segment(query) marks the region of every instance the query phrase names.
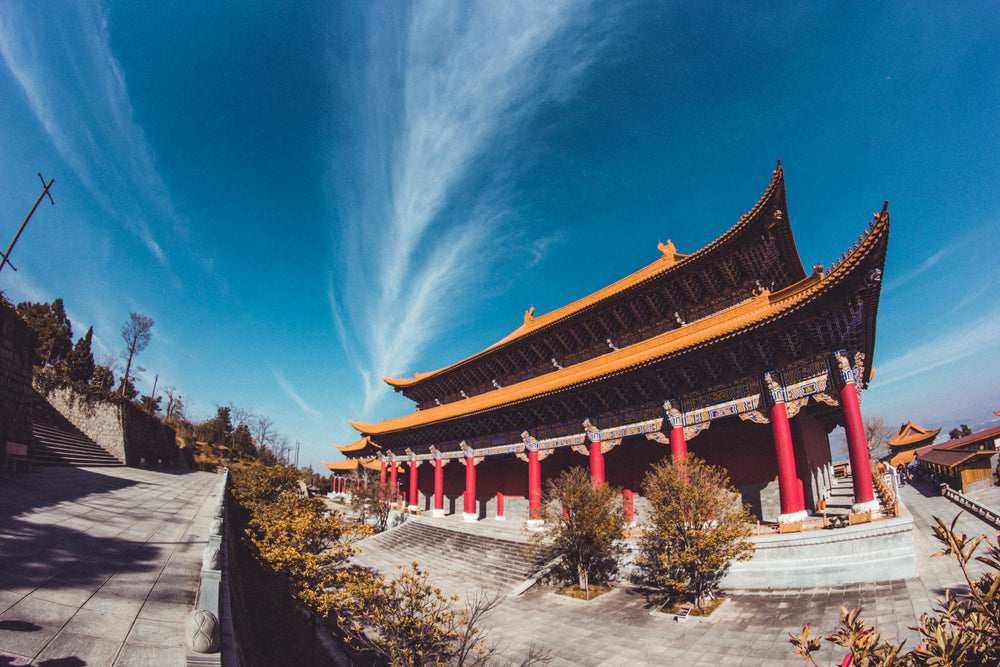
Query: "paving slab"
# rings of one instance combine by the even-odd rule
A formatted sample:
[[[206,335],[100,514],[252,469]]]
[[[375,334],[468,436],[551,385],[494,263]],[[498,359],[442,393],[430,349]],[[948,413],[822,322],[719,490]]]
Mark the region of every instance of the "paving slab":
[[[129,468],[40,468],[30,473],[0,473],[0,663],[14,665],[39,664],[141,666],[183,665],[185,661],[183,622],[197,598],[202,550],[208,542],[214,492],[222,478],[214,473],[180,470],[144,470]]]
[[[877,623],[885,639],[895,642],[906,640],[906,647],[914,646],[918,635],[907,627],[917,622],[921,613],[931,611],[938,596],[965,583],[953,560],[930,557],[940,549],[933,535],[934,515],[950,522],[962,510],[927,484],[919,482],[901,489],[901,500],[914,522],[913,539],[919,577],[817,588],[729,591],[731,601],[707,622],[679,624],[668,617],[650,616],[651,602],[636,590],[626,589],[588,604],[571,604],[550,594],[553,589],[537,586],[516,597],[507,597],[482,624],[489,630],[489,640],[502,648],[502,659],[519,663],[532,647],[552,652],[551,665],[805,665],[792,651],[788,634],[798,634],[807,622],[822,636],[834,631],[840,619],[840,606],[865,608],[861,616]],[[430,581],[445,593],[467,596],[475,592],[475,584],[466,579],[427,565]],[[364,564],[392,577],[400,560],[390,552],[373,549],[363,555]],[[996,528],[967,513],[961,513],[956,526],[968,534],[996,535]],[[818,661],[820,665],[840,665],[846,652],[825,642]],[[981,501],[1000,509],[1000,489],[983,492]],[[478,523],[479,530],[493,530],[495,525],[486,521]],[[502,527],[510,534],[520,529],[513,524]],[[986,568],[977,564],[976,573]]]

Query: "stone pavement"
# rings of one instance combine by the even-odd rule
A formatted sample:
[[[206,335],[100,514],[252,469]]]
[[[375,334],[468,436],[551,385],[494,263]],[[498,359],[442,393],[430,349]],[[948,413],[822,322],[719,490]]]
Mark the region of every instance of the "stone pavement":
[[[651,603],[636,591],[622,589],[588,603],[555,596],[551,588],[537,586],[519,597],[507,597],[483,624],[490,628],[490,641],[503,648],[503,658],[519,663],[531,646],[551,652],[552,666],[589,665],[770,665],[807,664],[793,654],[787,636],[809,623],[821,637],[831,633],[839,623],[840,605],[864,608],[863,617],[875,622],[887,641],[907,641],[907,647],[913,647],[917,634],[906,627],[916,623],[921,613],[932,610],[935,598],[964,582],[954,561],[930,556],[939,549],[932,532],[933,514],[950,522],[961,509],[923,483],[901,488],[901,498],[914,520],[914,542],[920,578],[807,589],[729,591],[730,599],[709,621],[677,623],[668,617],[650,615]],[[431,570],[431,580],[445,592],[467,596],[474,591],[467,580]],[[996,535],[995,528],[968,514],[962,514],[957,527],[966,533]],[[824,641],[818,664],[839,665],[847,652]],[[383,554],[373,555],[379,569],[395,574]],[[991,498],[977,498],[987,504],[1000,502],[1000,489]]]
[[[199,587],[202,553],[207,542],[212,513],[211,492],[220,478],[207,472],[147,470],[123,468],[40,468],[30,473],[0,473],[0,665],[43,665],[69,667],[88,665],[184,665],[185,656],[183,622],[194,604]]]

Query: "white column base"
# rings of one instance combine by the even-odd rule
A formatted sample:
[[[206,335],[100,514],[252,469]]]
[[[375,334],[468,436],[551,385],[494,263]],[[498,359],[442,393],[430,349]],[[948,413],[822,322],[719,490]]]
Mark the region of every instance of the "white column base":
[[[779,515],[778,520],[778,524],[785,524],[796,523],[805,519],[809,516],[807,510],[800,510],[802,511]]]
[[[544,520],[538,519],[528,519],[526,522],[526,527],[530,530],[537,530],[542,528],[544,524]]]
[[[463,521],[468,522],[478,522],[479,518],[478,514],[472,513],[467,513],[463,512]]]
[[[499,515],[495,517],[495,520],[502,521],[503,521],[507,518],[503,515]]]
[[[412,513],[416,513],[419,509],[420,508],[416,505],[409,505],[408,507],[408,511]]]
[[[861,514],[880,509],[879,501],[875,500],[866,502],[853,504],[851,510],[851,514]]]
[[[446,515],[446,510],[442,509],[438,509],[436,508],[432,510],[432,517],[445,517]]]

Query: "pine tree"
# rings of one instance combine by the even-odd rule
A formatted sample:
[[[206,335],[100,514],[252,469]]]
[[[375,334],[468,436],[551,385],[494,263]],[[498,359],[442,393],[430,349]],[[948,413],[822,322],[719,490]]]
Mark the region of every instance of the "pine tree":
[[[90,383],[94,375],[95,368],[95,364],[91,348],[93,331],[93,327],[90,327],[85,335],[79,339],[68,357],[67,364],[69,378],[75,381],[85,383]]]
[[[66,315],[62,299],[57,297],[51,304],[23,302],[19,303],[16,309],[21,318],[38,333],[38,345],[36,349],[36,361],[39,366],[55,368],[61,362],[65,362],[73,348],[71,323]]]

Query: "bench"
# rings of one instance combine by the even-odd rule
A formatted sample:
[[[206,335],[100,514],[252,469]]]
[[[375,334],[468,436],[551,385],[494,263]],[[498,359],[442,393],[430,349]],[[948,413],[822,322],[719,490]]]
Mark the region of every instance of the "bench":
[[[677,622],[687,622],[693,608],[692,605],[687,604],[680,607],[674,616],[674,620]]]
[[[28,458],[28,447],[26,444],[7,441],[5,449],[5,464],[8,469],[16,472],[18,464],[21,464],[25,470],[30,470],[30,462]]]

